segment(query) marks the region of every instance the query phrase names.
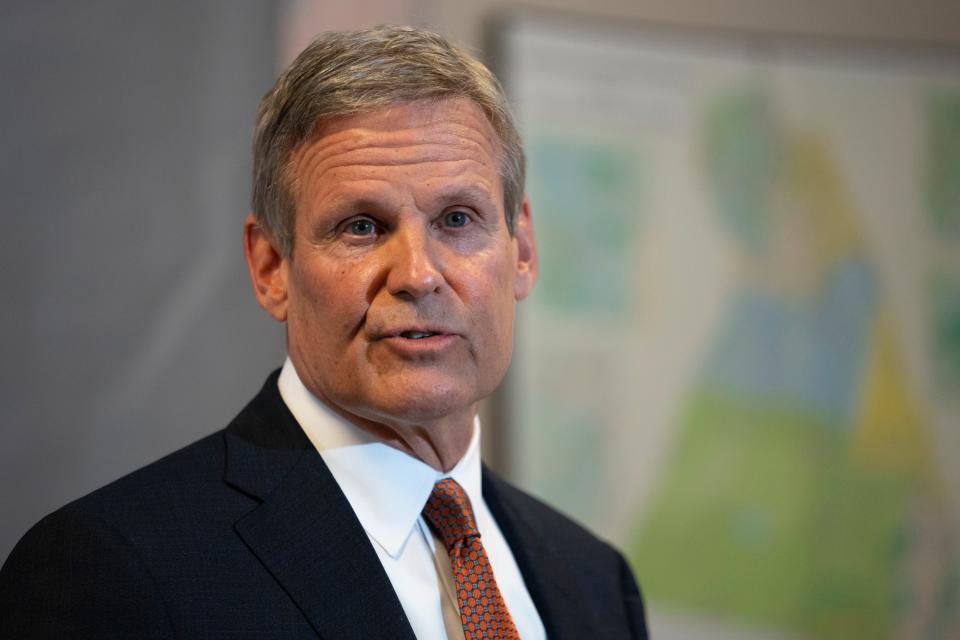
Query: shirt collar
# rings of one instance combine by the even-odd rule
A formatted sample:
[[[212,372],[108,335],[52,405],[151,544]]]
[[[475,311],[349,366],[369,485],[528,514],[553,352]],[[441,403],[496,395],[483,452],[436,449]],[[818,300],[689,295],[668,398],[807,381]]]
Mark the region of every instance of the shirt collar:
[[[416,458],[381,442],[335,413],[317,398],[304,386],[291,361],[287,357],[278,380],[278,387],[283,400],[323,459],[351,505],[365,531],[394,559],[400,555],[415,526],[435,483],[442,478],[452,478],[463,487],[473,505],[478,505],[482,499],[479,419],[475,417],[473,432],[469,446],[461,460],[447,473],[440,472]]]

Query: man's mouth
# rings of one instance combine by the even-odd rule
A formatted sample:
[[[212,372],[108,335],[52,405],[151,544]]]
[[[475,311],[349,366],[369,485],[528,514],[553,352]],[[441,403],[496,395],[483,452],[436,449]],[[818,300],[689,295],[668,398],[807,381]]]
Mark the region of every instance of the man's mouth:
[[[436,357],[455,348],[460,339],[460,333],[449,331],[442,327],[421,327],[416,329],[398,328],[381,334],[374,340],[387,348],[393,350],[394,354],[404,358],[411,358]]]
[[[399,334],[402,338],[417,340],[433,336],[438,334],[433,332],[423,331],[414,331],[404,331]]]

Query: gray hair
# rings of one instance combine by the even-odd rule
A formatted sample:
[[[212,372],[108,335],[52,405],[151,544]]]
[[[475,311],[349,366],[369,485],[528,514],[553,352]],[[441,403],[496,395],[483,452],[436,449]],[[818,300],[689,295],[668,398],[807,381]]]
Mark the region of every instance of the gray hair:
[[[290,153],[314,135],[318,124],[335,117],[361,113],[415,100],[460,97],[472,100],[483,112],[498,136],[501,150],[500,171],[507,228],[513,234],[515,216],[522,203],[525,178],[525,159],[521,141],[502,88],[494,76],[483,64],[436,33],[411,27],[382,26],[351,32],[335,32],[323,34],[307,47],[283,73],[262,100],[258,108],[254,139],[252,208],[256,220],[271,236],[279,251],[287,258],[292,254],[295,209],[288,169]]]

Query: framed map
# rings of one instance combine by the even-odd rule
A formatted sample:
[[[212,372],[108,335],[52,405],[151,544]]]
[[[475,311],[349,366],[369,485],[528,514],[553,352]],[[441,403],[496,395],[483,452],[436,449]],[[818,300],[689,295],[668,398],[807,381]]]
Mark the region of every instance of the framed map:
[[[655,638],[960,639],[960,57],[951,54],[706,32],[595,24],[533,16],[504,22],[496,30],[498,69],[517,110],[529,157],[528,189],[541,253],[541,278],[534,296],[520,306],[517,346],[506,402],[513,477],[624,549],[644,588]]]

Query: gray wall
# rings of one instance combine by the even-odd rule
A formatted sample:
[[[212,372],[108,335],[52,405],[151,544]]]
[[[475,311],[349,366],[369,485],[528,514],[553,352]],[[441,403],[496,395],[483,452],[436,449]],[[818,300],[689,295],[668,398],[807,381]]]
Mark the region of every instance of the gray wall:
[[[250,0],[210,2],[5,2],[0,10],[0,191],[3,312],[0,317],[3,346],[0,421],[0,563],[30,525],[50,510],[226,424],[283,356],[283,333],[255,304],[246,277],[241,248],[241,222],[248,208],[250,137],[255,106],[274,76],[276,18],[274,4]]]

